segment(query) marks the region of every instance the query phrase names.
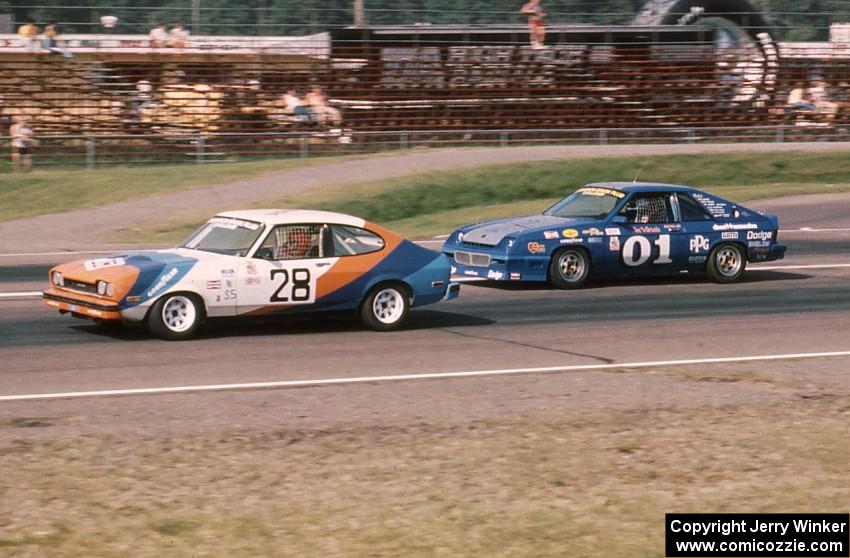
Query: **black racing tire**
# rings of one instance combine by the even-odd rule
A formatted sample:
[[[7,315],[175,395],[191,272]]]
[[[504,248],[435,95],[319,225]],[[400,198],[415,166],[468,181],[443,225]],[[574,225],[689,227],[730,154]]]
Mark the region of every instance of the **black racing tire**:
[[[717,283],[732,283],[738,281],[741,277],[746,269],[747,261],[745,250],[741,245],[734,243],[725,243],[717,246],[713,249],[708,259],[706,267],[706,273],[711,280]]]
[[[548,274],[550,284],[559,289],[576,289],[584,286],[590,276],[591,268],[591,260],[588,252],[581,248],[569,247],[558,251],[552,256],[549,267]]]
[[[398,283],[384,283],[374,287],[365,298],[360,308],[361,318],[365,326],[376,331],[391,331],[400,328],[407,318],[410,307],[410,294],[407,287]]]
[[[147,325],[152,334],[162,339],[169,340],[182,340],[190,338],[202,324],[205,318],[205,312],[204,305],[197,296],[186,293],[174,293],[162,297],[152,307],[147,318]]]

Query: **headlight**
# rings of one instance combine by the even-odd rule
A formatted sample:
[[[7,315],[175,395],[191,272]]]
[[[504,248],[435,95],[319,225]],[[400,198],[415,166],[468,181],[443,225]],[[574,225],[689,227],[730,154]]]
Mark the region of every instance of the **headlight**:
[[[53,274],[52,281],[54,285],[59,286],[64,286],[64,278],[62,273],[60,272],[54,272]]]
[[[102,280],[98,280],[96,284],[98,294],[102,296],[111,296],[113,293],[113,289],[112,284]]]

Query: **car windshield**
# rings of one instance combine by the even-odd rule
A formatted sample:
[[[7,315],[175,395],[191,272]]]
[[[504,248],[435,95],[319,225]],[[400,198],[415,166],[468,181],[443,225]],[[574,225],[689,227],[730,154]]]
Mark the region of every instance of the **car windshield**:
[[[607,216],[620,200],[626,197],[626,193],[614,189],[598,187],[584,187],[574,193],[544,212],[545,215],[568,218],[579,218],[602,219]]]
[[[260,223],[227,217],[214,217],[198,229],[183,242],[179,247],[190,249],[237,256],[245,256],[262,231],[263,227]]]

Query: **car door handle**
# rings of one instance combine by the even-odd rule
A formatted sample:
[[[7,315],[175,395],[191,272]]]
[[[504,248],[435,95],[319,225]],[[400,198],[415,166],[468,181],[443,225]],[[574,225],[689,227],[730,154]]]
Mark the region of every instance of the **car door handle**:
[[[316,267],[326,267],[332,264],[328,263],[318,263],[317,262]]]

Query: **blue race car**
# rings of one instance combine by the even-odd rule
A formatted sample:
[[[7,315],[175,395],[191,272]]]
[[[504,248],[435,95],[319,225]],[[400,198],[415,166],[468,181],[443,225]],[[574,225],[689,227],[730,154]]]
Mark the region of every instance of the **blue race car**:
[[[676,275],[682,273],[704,272],[714,281],[725,284],[739,280],[748,263],[783,259],[786,247],[776,242],[779,226],[777,216],[760,214],[735,203],[690,187],[649,183],[599,183],[585,186],[539,215],[504,219],[460,227],[449,236],[441,251],[452,259],[454,275],[500,281],[547,281],[557,288],[567,289],[580,287],[591,277],[618,278],[622,277]]]

